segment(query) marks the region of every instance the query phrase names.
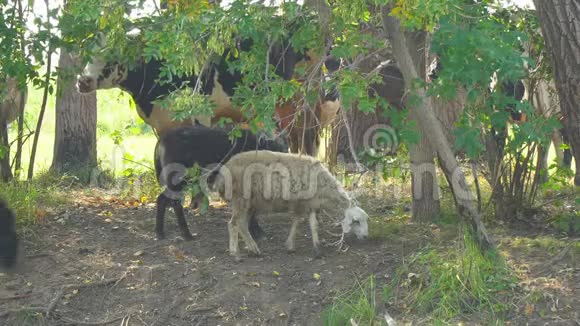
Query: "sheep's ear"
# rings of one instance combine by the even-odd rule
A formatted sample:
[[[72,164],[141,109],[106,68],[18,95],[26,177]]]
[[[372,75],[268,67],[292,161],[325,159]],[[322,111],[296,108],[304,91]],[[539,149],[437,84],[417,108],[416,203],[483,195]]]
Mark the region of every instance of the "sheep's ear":
[[[352,217],[350,213],[349,215],[348,209],[345,213],[345,216],[341,223],[342,229],[345,234],[349,233],[351,231]]]

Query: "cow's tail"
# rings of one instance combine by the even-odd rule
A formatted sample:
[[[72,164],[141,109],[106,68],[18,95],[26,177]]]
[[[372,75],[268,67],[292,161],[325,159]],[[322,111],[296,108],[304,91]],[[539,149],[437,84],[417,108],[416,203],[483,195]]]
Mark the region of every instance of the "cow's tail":
[[[159,151],[160,142],[159,140],[156,144],[154,152],[154,164],[157,182],[161,182],[160,178],[161,170],[162,172],[161,153],[160,154]]]

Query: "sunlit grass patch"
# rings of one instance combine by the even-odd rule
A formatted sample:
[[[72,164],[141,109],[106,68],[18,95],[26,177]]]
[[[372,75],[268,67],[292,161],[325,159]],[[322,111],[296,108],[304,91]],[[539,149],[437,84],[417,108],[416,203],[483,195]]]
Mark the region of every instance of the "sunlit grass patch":
[[[569,245],[569,241],[565,240],[558,239],[554,237],[550,236],[541,236],[532,238],[524,237],[515,237],[511,242],[511,247],[532,250],[538,249],[541,250],[546,250],[551,253],[555,253]]]
[[[322,319],[325,326],[351,325],[351,319],[357,325],[382,325],[381,321],[377,319],[376,285],[374,277],[372,275],[366,279],[361,281],[357,280],[352,288],[344,292],[337,295],[334,299],[332,305],[323,310]]]
[[[0,197],[5,200],[16,216],[17,232],[21,234],[26,238],[33,236],[33,226],[44,219],[47,215],[47,210],[68,203],[67,194],[58,187],[57,178],[43,171],[39,176],[31,181],[14,181],[3,184],[0,188]]]
[[[500,320],[511,310],[509,299],[517,285],[517,280],[502,258],[492,253],[482,254],[469,236],[465,236],[462,242],[455,247],[436,248],[428,247],[415,255],[408,264],[401,267],[391,285],[385,288],[384,293],[385,299],[391,303],[397,301],[409,314],[424,316],[434,323],[448,322],[455,318],[459,318],[466,314],[477,313],[484,316],[491,321]]]

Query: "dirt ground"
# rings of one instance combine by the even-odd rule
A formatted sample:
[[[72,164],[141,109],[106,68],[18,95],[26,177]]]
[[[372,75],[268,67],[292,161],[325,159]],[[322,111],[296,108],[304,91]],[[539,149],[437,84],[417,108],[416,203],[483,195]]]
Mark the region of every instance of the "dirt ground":
[[[166,218],[166,240],[158,241],[154,240],[155,207],[151,205],[130,208],[106,201],[79,197],[74,208],[46,218],[46,222],[38,230],[41,246],[37,252],[26,252],[29,256],[18,276],[6,276],[0,287],[0,297],[16,297],[0,303],[6,309],[16,309],[25,305],[36,307],[48,307],[63,285],[96,284],[88,286],[67,288],[62,298],[51,311],[53,324],[61,324],[71,320],[87,322],[101,322],[125,317],[130,320],[125,325],[314,325],[321,324],[320,313],[332,297],[332,291],[351,286],[357,277],[362,278],[372,273],[381,275],[393,271],[402,252],[413,249],[381,241],[350,241],[347,252],[338,252],[335,247],[324,246],[322,259],[312,259],[311,240],[307,224],[301,225],[295,253],[289,255],[284,249],[284,242],[289,229],[289,221],[283,216],[260,221],[269,237],[259,242],[263,257],[244,256],[243,262],[237,263],[227,253],[227,221],[229,214],[226,207],[212,205],[206,216],[199,217],[188,211],[188,222],[195,239],[189,243],[180,239],[172,210],[168,210]],[[322,221],[320,235],[326,242],[338,239],[323,230],[336,232],[340,229]]]
[[[339,228],[325,220],[321,221],[321,239],[326,242],[321,259],[312,259],[311,240],[307,225],[302,223],[294,254],[288,254],[283,246],[289,229],[289,221],[282,215],[260,220],[269,238],[259,241],[262,257],[248,256],[245,250],[242,262],[237,263],[227,252],[227,230],[228,208],[214,202],[205,216],[195,216],[187,210],[188,223],[195,239],[187,242],[180,239],[173,213],[169,209],[166,218],[166,240],[154,240],[155,205],[122,205],[115,201],[78,194],[72,207],[47,215],[36,231],[36,240],[25,243],[27,257],[15,275],[0,274],[0,325],[38,325],[38,314],[50,315],[42,324],[57,325],[287,325],[322,325],[321,313],[337,293],[351,287],[357,281],[373,273],[380,284],[385,284],[409,255],[434,239],[429,227],[406,226],[403,230],[380,238],[362,241],[348,240],[348,250],[340,252],[328,244],[338,238],[325,231],[338,232]],[[542,325],[546,324],[574,325],[578,323],[580,275],[579,265],[569,268],[569,262],[558,261],[549,269],[551,277],[532,275],[534,266],[528,266],[530,285],[543,291],[535,311],[524,313],[526,303],[514,308],[513,325]],[[413,320],[412,316],[396,310],[392,313],[396,320]],[[537,277],[543,277],[543,283],[552,284],[558,279],[559,288],[536,284]],[[389,215],[388,208],[378,208],[369,215]],[[513,257],[513,265],[527,264],[526,258]],[[542,316],[539,305],[554,302]],[[538,259],[549,262],[550,254]],[[384,309],[385,305],[379,302],[377,309]],[[552,316],[566,316],[561,321]],[[467,324],[478,324],[476,319]]]

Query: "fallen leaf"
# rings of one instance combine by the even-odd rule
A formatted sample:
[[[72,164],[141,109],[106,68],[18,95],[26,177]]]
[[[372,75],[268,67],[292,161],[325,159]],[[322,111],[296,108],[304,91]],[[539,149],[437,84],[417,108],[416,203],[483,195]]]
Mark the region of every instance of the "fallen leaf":
[[[174,255],[177,260],[181,261],[185,260],[185,255],[181,252],[176,250],[174,253]]]
[[[277,277],[281,276],[280,275],[280,273],[276,271],[273,271],[272,274]]]
[[[534,310],[534,305],[530,304],[527,304],[525,308],[525,313],[527,316],[531,316],[533,314]]]
[[[320,280],[321,278],[320,274],[316,273],[315,274],[314,272],[313,277],[315,280]]]
[[[249,283],[245,283],[251,286],[253,286],[257,288],[260,288],[261,286],[262,285],[258,282],[247,282]]]

